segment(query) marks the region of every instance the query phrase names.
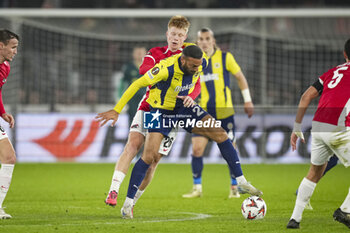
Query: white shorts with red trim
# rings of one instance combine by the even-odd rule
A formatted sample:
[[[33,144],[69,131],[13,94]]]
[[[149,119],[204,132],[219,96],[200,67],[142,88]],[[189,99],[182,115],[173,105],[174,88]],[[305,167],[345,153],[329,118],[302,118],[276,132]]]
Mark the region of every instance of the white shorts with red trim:
[[[1,124],[0,126],[0,140],[7,138],[8,138],[8,136],[5,130],[3,130],[5,129],[1,127]]]
[[[339,126],[313,121],[312,124],[312,129],[311,133],[312,137],[311,146],[311,163],[315,165],[321,165],[328,161],[331,156],[336,155],[343,164],[346,167],[350,166],[350,127]]]
[[[135,115],[131,124],[129,132],[136,132],[141,134],[145,137],[148,132],[146,128],[145,130],[143,126],[143,121],[144,111],[142,110],[138,110]],[[172,129],[168,136],[164,137],[162,141],[159,149],[159,153],[166,156],[168,155],[176,138],[177,134],[177,130],[176,129]]]

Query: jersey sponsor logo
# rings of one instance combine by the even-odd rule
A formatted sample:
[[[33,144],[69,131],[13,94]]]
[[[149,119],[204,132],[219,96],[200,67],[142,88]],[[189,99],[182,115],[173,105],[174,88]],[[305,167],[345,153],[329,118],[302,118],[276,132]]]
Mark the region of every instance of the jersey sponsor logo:
[[[206,74],[202,76],[201,77],[201,82],[206,82],[215,80],[219,80],[219,75],[215,73],[216,74]]]
[[[158,74],[160,70],[159,67],[154,67],[151,71],[152,75],[157,75]]]
[[[189,90],[196,84],[192,83],[190,84],[185,85],[187,86],[176,86],[175,88],[175,92],[179,92]]]

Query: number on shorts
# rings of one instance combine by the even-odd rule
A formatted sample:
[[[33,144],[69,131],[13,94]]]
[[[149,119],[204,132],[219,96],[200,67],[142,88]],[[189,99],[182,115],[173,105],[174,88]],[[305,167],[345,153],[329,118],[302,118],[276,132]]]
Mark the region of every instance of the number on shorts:
[[[165,141],[163,145],[163,147],[168,148],[170,148],[173,142],[174,138],[172,137],[165,137],[164,139]]]
[[[192,110],[195,114],[196,113],[197,116],[201,116],[204,112],[205,111],[201,110],[201,108],[197,105],[195,105]]]

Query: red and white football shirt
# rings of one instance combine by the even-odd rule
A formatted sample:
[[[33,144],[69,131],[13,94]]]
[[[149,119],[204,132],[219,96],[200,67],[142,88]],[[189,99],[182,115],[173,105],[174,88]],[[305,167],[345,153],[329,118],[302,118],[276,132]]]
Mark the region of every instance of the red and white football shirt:
[[[340,126],[350,126],[350,62],[348,62],[333,68],[328,71],[322,75],[319,79],[320,82],[323,86],[323,91],[321,97],[319,101],[318,107],[313,120],[316,121],[330,124]]]
[[[0,115],[1,115],[6,112],[5,111],[2,99],[2,86],[6,83],[8,75],[9,75],[10,71],[10,65],[6,60],[4,63],[0,64]]]

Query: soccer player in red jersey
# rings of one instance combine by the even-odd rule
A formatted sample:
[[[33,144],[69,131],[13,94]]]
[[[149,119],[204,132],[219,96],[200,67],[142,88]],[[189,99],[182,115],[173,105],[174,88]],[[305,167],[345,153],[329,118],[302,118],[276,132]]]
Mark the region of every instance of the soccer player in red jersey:
[[[6,83],[8,76],[10,72],[10,66],[9,62],[11,62],[17,53],[19,38],[17,34],[4,29],[0,31],[0,116],[10,125],[10,129],[14,127],[15,121],[13,116],[5,111],[2,99],[2,86]],[[7,219],[11,218],[11,215],[7,214],[4,210],[2,205],[9,189],[10,184],[12,179],[12,174],[14,169],[14,165],[16,161],[15,151],[4,129],[0,125],[0,160],[1,164],[0,175],[0,219]]]
[[[291,141],[292,149],[295,150],[298,137],[304,143],[304,138],[301,129],[302,120],[311,100],[316,98],[322,93],[312,124],[311,161],[311,166],[307,175],[302,181],[299,187],[296,201],[293,213],[289,222],[286,228],[299,228],[300,222],[302,218],[302,214],[315,189],[316,185],[321,178],[327,165],[329,158],[335,154],[344,165],[346,167],[350,166],[350,62],[349,58],[350,54],[350,38],[345,44],[343,53],[346,63],[337,66],[324,73],[313,85],[308,88],[302,96],[299,104],[293,131],[291,135]],[[334,219],[344,224],[350,228],[350,188],[349,193],[341,206],[333,214]]]
[[[149,105],[146,101],[149,96],[149,86],[145,95],[141,101],[137,112],[131,124],[127,143],[116,165],[108,195],[104,203],[114,207],[117,203],[117,198],[120,186],[123,181],[128,170],[131,162],[135,157],[145,142],[145,138],[146,132],[143,128],[143,113],[151,111]],[[147,72],[163,59],[181,53],[183,49],[188,43],[183,42],[187,39],[187,34],[190,24],[186,17],[178,15],[171,18],[168,24],[168,29],[166,33],[167,41],[168,45],[163,47],[155,47],[149,50],[144,58],[139,70],[141,76]],[[135,196],[134,203],[139,199],[147,185],[150,183],[157,165],[158,161],[155,161],[150,167],[145,178],[139,188]],[[168,136],[164,138],[159,149],[159,153],[162,155],[167,155],[170,151],[173,142],[176,136],[176,132],[172,131]],[[200,94],[200,81],[198,81],[195,86],[194,90],[187,96],[185,102],[190,104]],[[113,110],[106,112],[112,116],[117,113]],[[115,122],[112,123],[112,127],[115,123]]]

